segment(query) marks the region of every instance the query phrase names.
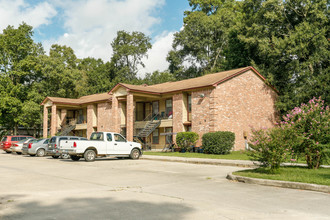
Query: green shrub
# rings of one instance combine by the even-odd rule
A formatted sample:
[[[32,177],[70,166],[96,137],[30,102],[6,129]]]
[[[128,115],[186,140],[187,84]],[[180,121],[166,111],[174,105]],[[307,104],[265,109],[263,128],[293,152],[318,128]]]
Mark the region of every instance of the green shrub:
[[[235,135],[233,132],[225,131],[217,131],[219,132],[214,132],[206,133],[203,135],[202,140],[203,149],[205,153],[216,154],[229,154],[231,150],[234,146],[235,140]]]
[[[280,122],[280,127],[293,128],[295,132],[294,136],[295,136],[300,140],[295,142],[293,147],[298,156],[302,153],[305,157],[308,167],[315,169],[319,168],[322,164],[327,162],[330,158],[330,110],[328,105],[327,107],[321,97],[317,99],[315,97],[306,104],[302,103],[300,107],[297,107],[290,111],[283,117],[283,121]]]
[[[176,137],[176,142],[178,146],[179,147],[183,150],[187,150],[186,151],[190,149],[190,147],[195,145],[199,137],[199,135],[197,133],[193,132],[179,132]]]
[[[279,169],[281,164],[293,156],[294,152],[292,149],[293,144],[295,140],[294,131],[295,130],[291,128],[279,127],[278,128],[254,130],[252,130],[252,135],[250,141],[249,146],[252,150],[248,152],[249,157],[250,155],[251,160],[258,161],[265,167],[270,167],[271,172],[274,172]]]

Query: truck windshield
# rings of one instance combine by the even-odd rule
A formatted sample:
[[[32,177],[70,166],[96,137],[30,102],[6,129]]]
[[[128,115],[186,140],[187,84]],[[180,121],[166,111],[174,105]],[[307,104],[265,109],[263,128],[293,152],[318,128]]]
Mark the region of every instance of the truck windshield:
[[[103,133],[99,132],[94,132],[96,133],[92,133],[90,139],[91,140],[104,140],[103,137]]]

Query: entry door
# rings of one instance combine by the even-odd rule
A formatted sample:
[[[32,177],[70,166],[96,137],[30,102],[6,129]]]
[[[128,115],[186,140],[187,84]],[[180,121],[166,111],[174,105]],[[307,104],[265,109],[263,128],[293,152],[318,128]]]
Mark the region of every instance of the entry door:
[[[114,138],[114,143],[113,141],[115,154],[130,154],[131,144],[132,143],[127,142],[127,141],[122,135],[118,134],[113,134]]]

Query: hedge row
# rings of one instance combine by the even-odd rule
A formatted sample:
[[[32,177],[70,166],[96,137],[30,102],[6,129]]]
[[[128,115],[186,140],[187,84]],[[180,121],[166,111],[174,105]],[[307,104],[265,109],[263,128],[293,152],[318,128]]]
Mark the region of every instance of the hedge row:
[[[229,154],[233,147],[234,147],[235,139],[235,135],[233,132],[225,131],[217,131],[219,132],[215,132],[205,133],[202,138],[202,142],[204,153],[215,154]]]

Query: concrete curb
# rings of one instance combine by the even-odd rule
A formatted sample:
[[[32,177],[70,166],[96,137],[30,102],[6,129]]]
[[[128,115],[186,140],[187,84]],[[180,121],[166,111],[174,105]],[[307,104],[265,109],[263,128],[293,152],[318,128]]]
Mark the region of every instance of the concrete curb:
[[[194,158],[173,157],[160,156],[144,155],[139,159],[152,160],[161,161],[174,162],[189,163],[198,164],[217,165],[228,166],[232,166],[250,168],[255,168],[259,167],[259,166],[258,162],[234,160],[214,159]]]
[[[232,173],[228,173],[226,178],[230,180],[246,183],[264,185],[268,186],[272,186],[286,188],[298,189],[305,190],[317,191],[319,192],[330,193],[330,186],[303,183],[295,182],[283,181],[277,180],[259,179],[234,175]]]

